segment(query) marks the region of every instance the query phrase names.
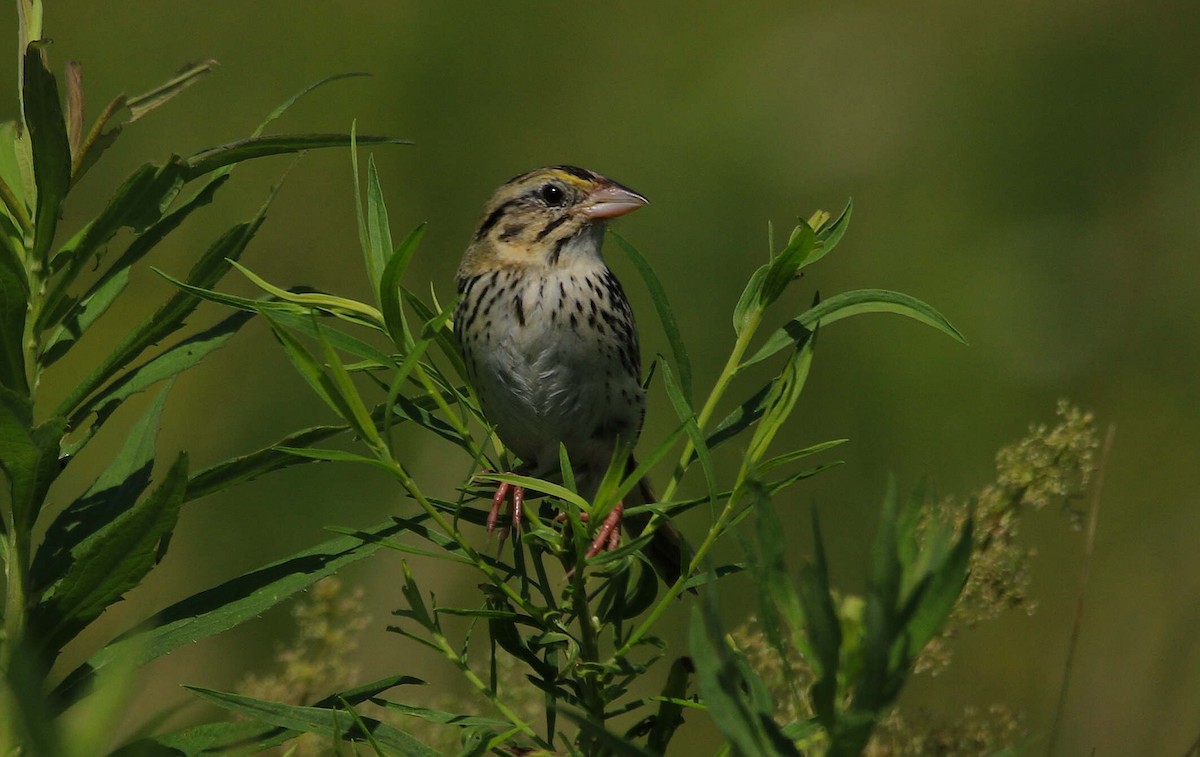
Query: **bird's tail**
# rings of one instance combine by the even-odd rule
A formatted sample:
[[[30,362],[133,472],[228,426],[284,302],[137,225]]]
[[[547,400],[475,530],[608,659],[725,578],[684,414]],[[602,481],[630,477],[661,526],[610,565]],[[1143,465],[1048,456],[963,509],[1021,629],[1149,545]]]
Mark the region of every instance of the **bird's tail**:
[[[642,551],[661,579],[669,586],[674,584],[682,574],[685,563],[690,560],[690,551],[680,531],[668,520],[660,520],[649,542]],[[643,477],[623,501],[626,509],[656,502],[657,498],[647,477]],[[640,537],[653,516],[648,512],[625,515],[623,522],[630,535],[635,538]],[[637,468],[637,462],[631,457],[627,465],[626,474],[630,474]]]

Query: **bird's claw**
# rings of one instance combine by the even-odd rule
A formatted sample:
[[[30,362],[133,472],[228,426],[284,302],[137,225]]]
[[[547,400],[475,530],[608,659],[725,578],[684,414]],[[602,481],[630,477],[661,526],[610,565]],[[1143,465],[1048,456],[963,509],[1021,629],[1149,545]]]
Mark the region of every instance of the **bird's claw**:
[[[523,486],[502,482],[498,486],[492,499],[492,503],[486,521],[486,530],[489,535],[493,534],[496,529],[500,519],[500,513],[511,493],[511,503],[509,508],[511,528],[519,533],[524,513],[524,505],[525,491]],[[501,531],[500,543],[501,547],[508,534],[509,527],[505,526]]]
[[[588,551],[585,555],[585,560],[596,556],[602,551],[609,551],[614,550],[620,545],[620,527],[623,511],[623,503],[618,502],[608,514],[598,530]]]

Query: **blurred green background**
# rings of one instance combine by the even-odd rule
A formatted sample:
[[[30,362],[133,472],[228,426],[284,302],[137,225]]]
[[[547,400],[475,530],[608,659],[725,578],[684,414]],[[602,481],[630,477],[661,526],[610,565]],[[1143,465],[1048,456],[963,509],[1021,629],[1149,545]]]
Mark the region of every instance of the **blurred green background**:
[[[369,70],[375,77],[338,83],[299,103],[277,128],[289,131],[359,131],[407,137],[416,145],[375,149],[396,235],[429,220],[429,232],[407,281],[450,297],[455,266],[486,196],[507,177],[541,164],[570,162],[598,170],[643,192],[654,204],[618,226],[653,262],[669,292],[694,359],[698,388],[716,376],[732,338],[729,315],[747,275],[765,258],[767,220],[784,229],[818,207],[836,211],[853,196],[855,217],[838,252],[809,270],[790,303],[798,311],[813,295],[869,286],[907,291],[938,307],[968,336],[968,349],[910,321],[880,316],[849,321],[823,332],[812,376],[784,445],[846,436],[845,465],[802,486],[780,509],[789,517],[797,563],[810,552],[809,506],[822,509],[836,583],[860,592],[878,505],[890,471],[906,489],[927,473],[939,493],[965,495],[991,480],[993,454],[1068,396],[1117,427],[1075,672],[1060,744],[1063,754],[1180,754],[1200,733],[1200,515],[1195,478],[1200,451],[1198,280],[1200,173],[1200,6],[1193,2],[1144,4],[1082,0],[1050,4],[856,3],[825,10],[792,3],[463,4],[270,2],[48,3],[46,30],[56,71],[69,59],[82,61],[90,118],[117,92],[141,93],[188,61],[217,58],[218,72],[128,132],[73,197],[68,223],[90,218],[116,183],[140,163],[241,138],[281,100],[328,73]],[[325,538],[324,525],[364,526],[412,509],[388,480],[357,468],[312,467],[282,473],[187,507],[164,565],[84,641],[92,645],[173,600]],[[328,152],[249,165],[153,264],[177,275],[225,227],[250,216],[282,173],[287,181],[244,262],[276,284],[302,283],[366,300],[346,152]],[[1024,537],[1034,547],[1035,615],[1013,614],[961,637],[952,669],[905,692],[905,702],[954,717],[964,704],[1010,703],[1043,736],[1052,720],[1079,584],[1083,537],[1049,510],[1028,519]],[[257,322],[172,389],[161,449],[187,448],[198,467],[260,446],[293,429],[331,419]],[[280,613],[152,664],[128,728],[165,703],[186,701],[180,681],[225,689],[267,664],[287,616]],[[385,553],[344,577],[365,586],[374,618],[361,655],[370,671],[451,677],[381,630],[400,600],[397,556]],[[168,290],[145,269],[128,298],[48,377],[45,395],[56,398]],[[468,465],[462,457],[421,440],[407,454],[431,490],[447,492]],[[643,287],[615,249],[610,255],[641,316],[645,356],[668,350]],[[0,65],[0,117],[15,116],[15,54]],[[65,486],[85,487],[106,453],[98,442]],[[651,411],[647,436],[662,434],[673,416],[660,395]],[[0,17],[0,38],[16,40],[15,11]],[[750,610],[724,592],[731,620]],[[233,275],[222,288],[251,291]]]

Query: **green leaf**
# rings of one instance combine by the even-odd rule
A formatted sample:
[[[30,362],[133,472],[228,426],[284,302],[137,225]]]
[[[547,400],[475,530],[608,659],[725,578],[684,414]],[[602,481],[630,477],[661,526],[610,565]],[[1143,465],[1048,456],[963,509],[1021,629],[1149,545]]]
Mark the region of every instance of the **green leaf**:
[[[251,136],[259,137],[269,124],[280,117],[299,100],[315,90],[325,85],[336,81],[353,78],[368,77],[372,75],[365,72],[344,72],[327,76],[307,86],[283,102],[273,110],[255,130]]]
[[[7,247],[7,238],[1,243],[6,248],[0,251],[0,386],[22,395],[28,394],[23,341],[29,297],[28,281],[23,265],[13,250]]]
[[[55,78],[48,68],[46,51],[41,45],[31,43],[24,52],[23,110],[32,152],[37,191],[36,210],[34,216],[34,239],[31,254],[34,260],[43,261],[52,243],[59,218],[61,205],[70,187],[72,161],[68,136]]]
[[[850,440],[843,438],[820,443],[798,450],[782,454],[762,463],[758,468],[761,473],[766,473],[776,468],[787,464],[841,445]]]
[[[169,392],[168,388],[161,391],[142,416],[127,433],[121,448],[88,489],[60,513],[51,524],[33,562],[30,581],[35,591],[41,592],[57,581],[63,581],[69,567],[77,558],[85,542],[124,513],[132,509],[150,483],[160,418]]]
[[[769,265],[759,296],[760,307],[766,308],[777,300],[795,277],[800,268],[806,264],[816,245],[816,235],[806,222],[800,221],[791,234],[787,247],[774,257]]]
[[[370,555],[383,546],[381,541],[404,530],[405,526],[389,521],[350,536],[342,536],[274,562],[176,603],[108,644],[65,678],[51,697],[65,705],[83,696],[94,679],[97,670],[130,655],[139,666],[186,645],[204,639],[252,619],[301,590],[347,565]]]
[[[509,483],[552,496],[570,503],[582,511],[587,512],[589,508],[589,503],[579,495],[560,485],[540,479],[528,476],[500,473],[479,472],[474,477],[478,479]]]
[[[814,340],[809,338],[789,359],[777,381],[773,382],[772,389],[765,402],[765,408],[763,416],[748,447],[747,456],[754,463],[762,459],[775,435],[792,412],[806,382],[813,356]]]
[[[603,724],[584,714],[563,708],[558,711],[577,725],[582,733],[587,735],[588,739],[604,749],[595,753],[599,754],[612,755],[616,757],[654,757],[654,753],[648,751],[632,741],[608,730]]]
[[[183,185],[184,166],[177,157],[160,166],[146,164],[128,178],[116,192],[103,211],[70,239],[52,259],[51,268],[56,274],[55,283],[47,297],[37,324],[38,330],[44,330],[59,323],[73,304],[66,294],[88,262],[98,258],[103,249],[121,228],[127,226],[139,233],[162,219],[169,204],[175,199]]]
[[[350,144],[350,136],[343,134],[287,134],[251,137],[201,151],[187,159],[189,180],[223,167],[262,157],[300,152],[311,149],[346,146]],[[392,137],[359,135],[357,141],[363,144],[413,144],[409,141]]]
[[[0,386],[0,466],[9,481],[13,522],[3,524],[16,530],[31,530],[51,485],[61,471],[58,459],[61,440],[67,426],[65,419],[53,418],[38,426],[33,426],[33,408],[29,398]]]
[[[52,655],[95,619],[110,605],[139,583],[159,559],[161,542],[170,535],[176,523],[187,477],[187,455],[181,453],[156,490],[133,507],[119,515],[81,543],[66,574],[48,590],[30,618],[32,637],[38,639],[44,651]]]
[[[450,725],[462,728],[476,726],[483,726],[501,731],[512,727],[509,722],[492,718],[466,714],[453,713],[441,710],[394,702],[378,698],[371,698],[372,702],[387,709],[405,716],[415,717],[428,722]]]
[[[368,156],[367,182],[367,217],[369,245],[369,254],[366,260],[367,269],[372,289],[378,289],[381,275],[393,251],[392,240],[386,206],[373,155]]]
[[[11,659],[1,679],[5,693],[5,716],[6,740],[12,737],[11,727],[16,733],[16,738],[9,742],[15,747],[10,754],[18,755],[64,755],[73,753],[64,747],[63,722],[53,717],[45,695],[46,670],[36,651],[30,647],[29,640],[23,640],[11,652]]]
[[[153,757],[160,754],[177,757],[181,752],[186,755],[208,755],[230,751],[241,754],[260,751],[279,745],[299,735],[301,731],[270,726],[256,721],[239,721],[202,724],[170,733],[139,739],[110,754],[109,757]],[[372,699],[382,692],[400,685],[424,684],[425,682],[409,676],[393,676],[329,696],[312,705],[316,707],[333,707],[343,703],[355,705]]]
[[[379,311],[370,306],[352,299],[316,292],[293,292],[273,285],[241,264],[232,261],[233,267],[266,293],[282,301],[303,306],[309,309],[318,309],[379,330],[383,330],[383,316]]]
[[[716,726],[731,744],[735,755],[751,755],[799,757],[799,753],[773,720],[775,702],[763,682],[742,656],[727,645],[713,603],[706,596],[705,607],[693,609],[689,635],[689,648],[696,666],[696,674],[703,701]]]
[[[805,629],[814,656],[810,661],[818,677],[809,691],[816,716],[828,731],[834,731],[837,721],[836,700],[842,637],[841,626],[830,590],[827,561],[816,509],[813,509],[814,563],[805,566],[800,583],[800,597],[806,622]]]
[[[453,315],[453,309],[443,309],[435,303],[434,307],[428,306],[413,294],[405,289],[405,300],[425,323],[427,330],[431,331],[434,340],[440,348],[444,356],[460,379],[465,380],[467,376],[465,365],[456,339],[454,335],[451,322]],[[436,321],[436,328],[433,327]]]
[[[368,457],[342,450],[305,447],[298,448],[278,447],[278,451],[315,461],[336,462],[348,462],[364,464],[378,467],[389,472],[393,470],[388,464],[376,458]]]
[[[757,422],[762,416],[766,409],[768,397],[772,395],[775,385],[780,378],[776,377],[761,388],[723,419],[706,438],[707,445],[712,449],[734,437]]]
[[[313,314],[326,314],[319,310],[314,311],[312,307],[291,302],[282,302],[269,298],[247,298],[193,286],[177,279],[157,269],[153,269],[157,274],[181,289],[201,299],[250,312],[268,315],[282,325],[293,331],[316,338],[318,327]],[[362,340],[347,333],[326,325],[320,327],[321,333],[333,347],[370,362],[379,367],[390,367],[395,365],[394,358]],[[369,325],[363,321],[355,320],[359,325]]]
[[[902,293],[879,289],[862,289],[836,295],[819,303],[771,334],[756,354],[747,360],[741,367],[752,365],[772,356],[781,350],[806,338],[808,333],[819,324],[823,326],[848,317],[864,313],[893,313],[903,315],[930,325],[966,345],[966,340],[960,332],[936,310],[920,300]]]
[[[816,230],[819,244],[805,264],[807,265],[815,262],[829,253],[836,247],[844,235],[849,223],[853,207],[853,200],[849,200],[837,220]]]
[[[420,757],[438,757],[438,753],[397,728],[370,718],[358,718],[366,728],[365,733],[344,710],[333,708],[305,707],[261,700],[246,696],[190,686],[184,687],[200,698],[243,716],[283,728],[326,735],[341,731],[342,738],[357,741],[370,739],[400,755]]]
[[[216,464],[193,474],[189,480],[185,498],[186,502],[253,480],[267,473],[307,461],[296,457],[294,450],[325,440],[348,429],[345,425],[311,427],[289,435],[263,449]]]
[[[685,425],[685,429],[694,447],[705,477],[709,501],[712,506],[716,506],[717,496],[717,482],[715,469],[707,441],[698,425],[692,410],[675,382],[669,366],[663,363],[663,375],[664,385],[678,417]]]
[[[210,203],[217,190],[227,181],[228,177],[219,177],[210,181],[175,209],[137,235],[122,254],[62,319],[62,323],[47,341],[42,360],[48,366],[63,356],[107,309],[122,290],[128,280],[131,268],[177,227],[195,210]]]
[[[197,364],[208,355],[224,346],[229,340],[249,319],[249,314],[239,312],[229,316],[204,331],[187,338],[173,345],[135,369],[128,371],[81,409],[80,415],[93,411],[97,417],[94,427],[103,424],[114,411],[129,397],[161,381],[168,379]]]
[[[756,576],[760,600],[761,626],[782,660],[788,659],[794,654],[793,648],[807,660],[815,656],[803,634],[806,624],[799,590],[788,574],[786,563],[787,546],[784,540],[784,529],[772,504],[770,489],[760,481],[750,479],[748,490],[756,516],[757,559],[751,561]],[[792,683],[793,671],[785,665],[784,676]]]
[[[754,312],[761,312],[761,306],[760,302],[764,284],[770,269],[770,264],[759,267],[752,275],[741,295],[733,313],[733,323],[736,335],[740,336],[749,323]]]
[[[96,288],[78,301],[70,311],[63,317],[62,322],[46,341],[41,358],[42,366],[47,367],[66,354],[98,318],[104,314],[128,284],[130,272],[128,268],[124,268],[110,277],[106,277]]]
[[[169,101],[197,82],[201,78],[210,73],[217,64],[216,60],[207,60],[187,65],[169,80],[149,91],[140,95],[126,99],[125,106],[129,111],[129,123],[136,121]]]
[[[897,623],[902,575],[896,536],[898,512],[895,478],[890,478],[882,509],[879,528],[872,551],[871,571],[868,582],[863,641],[863,660],[859,683],[854,694],[853,709],[861,712],[874,713],[886,705],[898,690],[893,674],[891,660],[893,641],[900,632]]]
[[[282,345],[293,365],[318,396],[349,424],[356,434],[375,449],[382,449],[384,445],[376,427],[343,365],[327,341],[317,332],[329,369],[328,373],[302,343],[271,314],[264,313],[275,335]]]
[[[87,411],[78,406],[114,375],[125,368],[147,348],[160,342],[167,336],[183,326],[187,317],[198,307],[200,301],[189,293],[181,291],[176,293],[153,314],[136,327],[100,365],[63,400],[59,407],[60,414],[72,416],[73,427],[80,427]],[[228,271],[231,262],[238,259],[264,221],[267,208],[274,195],[274,191],[253,220],[234,226],[209,247],[190,272],[187,282],[191,286],[208,289]]]
[[[670,741],[678,728],[683,722],[683,707],[676,702],[687,700],[689,685],[695,667],[692,661],[685,657],[679,657],[672,662],[660,696],[661,700],[651,731],[646,740],[647,747],[655,754],[665,754]]]
[[[958,539],[944,561],[933,570],[928,581],[922,584],[921,595],[915,609],[906,625],[903,640],[907,646],[906,667],[911,664],[932,638],[941,631],[956,603],[967,580],[970,559],[973,548],[973,522],[967,520]]]
[[[426,231],[426,224],[422,223],[409,233],[396,250],[390,255],[379,279],[378,290],[378,299],[388,333],[394,344],[409,347],[408,343],[411,338],[407,333],[400,302],[400,280]]]
[[[627,240],[615,232],[609,231],[636,267],[650,293],[665,334],[669,342],[679,375],[679,383],[690,407],[692,400],[692,370],[688,353],[665,290],[646,258]]]
[[[15,226],[13,233],[14,240],[18,242],[22,239],[31,236],[33,229],[28,210],[29,198],[25,192],[22,173],[17,158],[19,137],[17,124],[13,121],[0,122],[0,201]]]

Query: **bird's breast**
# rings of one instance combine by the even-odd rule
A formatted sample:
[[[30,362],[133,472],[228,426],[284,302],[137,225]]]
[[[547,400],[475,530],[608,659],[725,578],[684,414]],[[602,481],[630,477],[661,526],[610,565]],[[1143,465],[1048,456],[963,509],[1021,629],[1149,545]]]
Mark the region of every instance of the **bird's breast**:
[[[551,455],[556,462],[558,443],[565,443],[572,457],[608,455],[617,436],[633,441],[640,427],[645,399],[639,383],[638,344],[631,313],[613,274],[602,265],[596,268],[540,274],[495,271],[466,282],[456,317],[456,329],[483,411],[504,442],[525,460],[536,461]]]

